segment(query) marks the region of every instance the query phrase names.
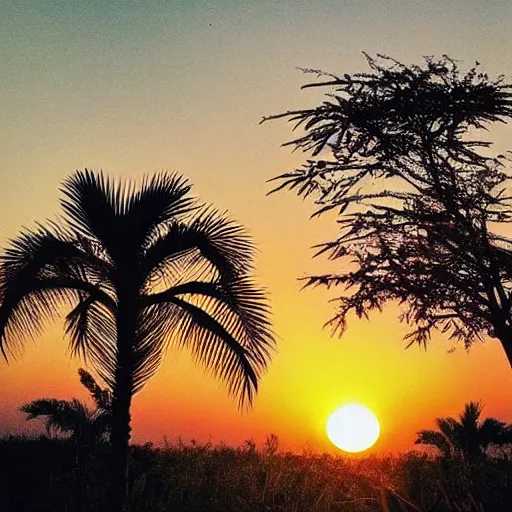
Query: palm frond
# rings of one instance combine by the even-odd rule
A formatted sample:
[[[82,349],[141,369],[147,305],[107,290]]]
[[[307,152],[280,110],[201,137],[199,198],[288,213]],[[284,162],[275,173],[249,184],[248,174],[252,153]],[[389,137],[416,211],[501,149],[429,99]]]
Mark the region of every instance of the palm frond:
[[[256,286],[252,279],[246,276],[237,276],[229,281],[222,281],[213,283],[197,281],[186,282],[170,288],[163,292],[150,295],[145,298],[146,304],[151,305],[165,302],[175,297],[186,299],[202,309],[216,319],[244,346],[251,349],[255,356],[265,361],[270,357],[270,353],[275,347],[273,335],[269,318],[270,310],[267,297],[264,291]]]
[[[147,247],[154,236],[158,236],[158,230],[161,225],[173,220],[177,220],[191,214],[194,209],[195,198],[188,196],[191,186],[187,179],[175,173],[161,172],[150,177],[145,176],[138,191],[129,198],[127,207],[129,218],[129,222],[134,229],[134,238],[138,239],[137,244],[141,249]]]
[[[482,404],[478,402],[470,402],[465,404],[465,408],[459,417],[459,421],[462,426],[467,429],[471,428],[477,430],[482,410]]]
[[[103,244],[108,254],[114,261],[119,262],[125,257],[133,257],[140,254],[154,236],[162,224],[190,213],[193,209],[194,199],[187,196],[191,188],[187,180],[176,174],[164,172],[143,179],[139,188],[135,180],[121,180],[116,182],[104,176],[102,172],[96,173],[87,169],[78,171],[65,181],[62,190],[64,197],[62,205],[66,213],[69,226],[84,237],[99,241]]]
[[[49,435],[51,432],[71,434],[77,433],[81,426],[89,422],[92,416],[92,412],[82,403],[75,399],[71,401],[52,399],[54,398],[36,399],[35,400],[20,407],[21,411],[27,414],[27,421],[41,417],[46,417],[45,426]]]
[[[432,430],[422,430],[417,433],[417,439],[415,440],[415,444],[429,445],[435,447],[440,450],[442,454],[446,455],[450,454],[451,448],[450,444],[444,435],[440,432]]]
[[[437,418],[435,421],[440,431],[449,443],[451,447],[455,449],[460,445],[460,434],[461,426],[454,418],[448,417],[446,418]]]
[[[182,275],[184,267],[190,266],[196,269],[200,260],[195,257],[184,265],[180,265],[180,259],[194,251],[198,253],[210,266],[204,267],[204,274],[216,274],[228,279],[240,274],[244,274],[253,268],[254,247],[244,228],[238,224],[224,217],[214,210],[206,210],[193,221],[187,224],[177,222],[171,223],[165,227],[147,250],[145,256],[143,264],[143,273],[149,283],[154,281],[155,276],[171,274],[174,279]]]
[[[216,320],[199,308],[180,299],[173,299],[173,301],[189,314],[189,322],[183,331],[184,335],[180,342],[191,350],[193,355],[213,376],[218,378],[226,384],[229,394],[238,398],[239,407],[252,405],[253,398],[257,391],[259,372],[265,368],[260,358],[256,358]]]
[[[26,231],[13,241],[0,258],[0,350],[7,360],[7,352],[14,354],[20,351],[26,336],[37,337],[46,321],[55,319],[62,304],[73,304],[80,292],[91,294],[111,307],[116,307],[108,295],[89,281],[90,276],[94,279],[96,268],[94,263],[87,265],[84,253],[69,239],[61,237],[42,226],[37,232]]]
[[[482,423],[479,430],[479,436],[481,445],[485,449],[491,444],[503,445],[506,444],[512,444],[512,426],[495,418],[486,418]]]
[[[129,227],[124,216],[126,212],[127,199],[133,192],[133,182],[123,182],[117,185],[101,172],[95,173],[86,169],[82,171],[77,171],[66,180],[61,188],[64,198],[60,202],[66,214],[66,220],[71,230],[87,238],[100,241],[111,258],[116,261],[126,253],[125,243],[129,234]]]
[[[139,317],[137,333],[133,356],[133,367],[132,372],[134,393],[137,393],[152,376],[156,373],[160,366],[164,352],[169,344],[170,338],[180,327],[183,317],[183,313],[176,307],[169,307],[165,309],[154,306],[144,308],[140,313]]]
[[[110,411],[100,409],[92,410],[87,407],[84,403],[75,398],[69,401],[50,398],[44,398],[35,400],[21,406],[20,410],[27,414],[27,421],[43,417],[45,418],[45,427],[48,435],[61,433],[68,435],[77,442],[82,444],[87,443],[93,443],[106,435],[110,428]]]
[[[166,343],[170,343],[176,346],[190,349],[194,358],[203,364],[206,370],[221,381],[227,386],[229,394],[237,398],[239,407],[250,406],[257,391],[259,379],[266,367],[268,359],[264,351],[254,347],[246,347],[229,332],[222,324],[220,320],[215,318],[199,307],[178,297],[170,297],[164,302],[151,306],[152,312],[155,318],[161,318],[161,330],[166,333],[164,339]],[[160,340],[158,350],[166,349]]]
[[[270,354],[275,348],[275,341],[270,320],[271,311],[266,292],[255,284],[249,276],[237,276],[229,281],[222,283],[225,294],[224,302],[228,305],[231,315],[229,324],[234,325],[230,332],[238,339],[243,340],[245,346],[264,361],[270,359]]]
[[[104,304],[89,297],[82,296],[78,304],[66,317],[66,333],[70,338],[70,351],[73,356],[77,356],[86,362],[90,359],[94,368],[111,389],[114,385],[117,362],[117,355],[116,351],[117,339],[116,321],[112,313]]]

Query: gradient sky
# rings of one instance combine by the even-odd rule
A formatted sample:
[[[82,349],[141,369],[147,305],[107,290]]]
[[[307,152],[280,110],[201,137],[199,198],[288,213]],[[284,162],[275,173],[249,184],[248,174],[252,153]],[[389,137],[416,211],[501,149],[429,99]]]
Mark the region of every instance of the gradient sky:
[[[411,449],[417,430],[431,426],[435,416],[457,414],[468,400],[483,400],[485,413],[512,422],[512,374],[500,346],[494,340],[474,347],[468,355],[461,347],[448,354],[453,345],[440,335],[435,336],[427,353],[415,347],[405,351],[401,338],[408,328],[396,321],[397,309],[391,306],[368,321],[351,320],[343,339],[332,339],[322,326],[332,312],[326,291],[301,291],[297,277],[328,268],[325,260],[311,260],[311,246],[332,237],[335,227],[328,219],[307,220],[314,208],[287,192],[267,197],[270,187],[265,180],[293,168],[303,157],[278,146],[292,135],[284,121],[258,125],[262,116],[316,103],[320,91],[299,91],[307,79],[296,67],[316,68],[341,73],[366,69],[361,51],[386,53],[407,62],[418,62],[422,56],[447,54],[468,64],[479,60],[490,73],[512,75],[510,28],[512,8],[511,1],[377,0],[190,1],[0,0],[0,161],[1,247],[23,227],[58,214],[59,183],[77,168],[102,169],[112,175],[136,177],[162,169],[177,170],[191,179],[195,193],[248,226],[259,247],[258,278],[270,291],[279,346],[251,413],[240,414],[221,386],[204,374],[185,352],[170,351],[160,372],[133,401],[133,439],[138,442],[183,438],[237,443],[251,437],[260,443],[266,433],[276,432],[285,448],[330,449],[324,427],[328,413],[349,400],[367,404],[381,420],[382,437],[372,451],[383,452]],[[54,324],[37,343],[28,342],[23,357],[7,365],[0,361],[0,433],[35,430],[38,426],[27,424],[17,409],[21,403],[38,397],[86,398],[75,374],[80,362],[69,360],[61,324]],[[498,148],[512,147],[512,129],[508,125],[493,132]]]

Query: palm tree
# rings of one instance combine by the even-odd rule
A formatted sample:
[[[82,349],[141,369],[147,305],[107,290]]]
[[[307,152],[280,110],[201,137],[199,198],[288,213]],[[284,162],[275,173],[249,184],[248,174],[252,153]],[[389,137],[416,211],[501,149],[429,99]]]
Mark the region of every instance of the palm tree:
[[[470,459],[483,455],[490,444],[502,445],[512,443],[512,425],[493,418],[487,418],[481,422],[482,405],[477,402],[470,402],[465,405],[464,410],[457,419],[451,417],[435,419],[438,430],[422,430],[418,432],[415,444],[431,445],[437,448],[443,456],[458,455]]]
[[[133,181],[115,182],[101,174],[86,170],[75,173],[64,182],[62,206],[65,214],[63,224],[51,223],[23,233],[13,240],[0,261],[0,350],[5,356],[19,351],[27,335],[38,336],[46,320],[55,318],[64,305],[72,308],[66,317],[66,331],[69,336],[71,353],[91,362],[96,371],[113,392],[111,433],[112,455],[112,511],[127,510],[128,447],[130,436],[130,409],[132,398],[157,371],[166,350],[170,345],[188,348],[208,371],[227,385],[228,392],[238,400],[239,407],[250,407],[258,387],[258,382],[270,359],[275,343],[268,318],[269,309],[265,293],[252,280],[254,246],[243,228],[211,208],[199,205],[189,194],[191,186],[183,177],[163,172],[144,180],[138,188]]]
[[[38,399],[22,405],[19,410],[27,414],[27,421],[41,417],[46,417],[45,427],[48,434],[55,433],[69,434],[78,449],[77,458],[83,449],[93,448],[96,443],[106,437],[110,430],[111,417],[111,392],[107,389],[101,389],[89,372],[81,368],[78,371],[81,383],[88,389],[97,407],[93,410],[78,399],[66,400],[60,400],[53,398]]]
[[[46,429],[48,434],[55,433],[69,434],[70,439],[73,443],[75,452],[73,473],[75,486],[73,492],[79,510],[87,510],[86,499],[86,490],[89,485],[86,469],[91,462],[91,458],[99,442],[105,440],[110,431],[111,419],[111,406],[112,396],[109,390],[101,388],[89,372],[81,368],[78,371],[81,382],[90,393],[96,405],[95,409],[90,409],[87,405],[75,398],[69,401],[50,398],[38,399],[21,406],[20,410],[27,414],[27,421],[41,417],[46,417]]]

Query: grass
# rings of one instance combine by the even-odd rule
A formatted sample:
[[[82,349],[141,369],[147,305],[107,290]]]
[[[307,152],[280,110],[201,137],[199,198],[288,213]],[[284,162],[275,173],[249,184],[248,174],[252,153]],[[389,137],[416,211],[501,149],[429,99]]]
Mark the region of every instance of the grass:
[[[352,511],[489,511],[496,512],[512,510],[512,460],[507,454],[470,463],[462,460],[439,460],[414,452],[388,457],[371,457],[356,459],[329,455],[280,453],[276,436],[269,436],[265,445],[259,449],[251,440],[238,447],[224,445],[168,443],[162,448],[155,448],[150,444],[132,447],[130,475],[132,508],[136,512],[198,511],[211,512],[243,512],[284,511],[289,512]],[[0,440],[0,510],[31,512],[61,511],[98,512],[105,510],[108,475],[108,445],[99,446],[93,454],[82,453],[77,461],[75,448],[69,441],[44,438],[9,437]]]

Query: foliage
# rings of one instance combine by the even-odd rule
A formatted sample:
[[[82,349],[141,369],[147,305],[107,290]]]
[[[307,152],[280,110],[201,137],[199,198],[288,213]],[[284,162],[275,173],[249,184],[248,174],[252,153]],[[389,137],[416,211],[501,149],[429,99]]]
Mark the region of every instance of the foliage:
[[[335,239],[319,246],[318,254],[327,253],[333,261],[341,258],[352,263],[343,272],[312,276],[306,280],[308,285],[341,286],[348,292],[338,298],[338,312],[329,324],[340,334],[345,330],[348,313],[353,311],[360,317],[394,299],[406,307],[402,319],[415,327],[407,337],[409,343],[427,344],[432,330],[436,328],[469,346],[476,340],[489,336],[498,337],[512,365],[512,240],[499,234],[499,225],[512,222],[512,197],[509,191],[510,157],[505,155],[490,156],[491,143],[478,137],[478,131],[512,118],[512,86],[501,77],[493,80],[480,70],[478,63],[468,71],[461,71],[457,62],[444,55],[440,60],[428,57],[422,65],[407,66],[387,56],[367,57],[370,72],[339,76],[311,70],[324,80],[303,87],[328,87],[325,101],[313,108],[286,112],[263,120],[285,118],[304,133],[286,144],[311,155],[300,168],[274,178],[280,182],[275,190],[293,189],[302,197],[313,197],[318,208],[316,216],[331,210],[337,212],[339,232]]]
[[[462,459],[438,460],[414,452],[395,456],[351,458],[306,452],[297,454],[273,451],[272,444],[252,451],[247,443],[239,447],[194,443],[176,442],[157,449],[150,444],[131,447],[130,494],[133,508],[139,512],[178,510],[185,512],[215,512],[236,510],[242,512],[324,512],[328,511],[367,512],[379,511],[402,512],[442,512],[452,510],[505,512],[511,509],[512,461],[506,458],[480,460],[470,463]],[[81,510],[72,489],[66,441],[45,439],[35,440],[13,438],[0,440],[0,495],[5,497],[13,510],[56,512]],[[85,501],[86,511],[97,512],[107,511],[103,471],[106,452],[99,451],[89,470]]]
[[[269,308],[265,293],[252,280],[254,246],[242,227],[210,207],[201,206],[190,194],[191,186],[183,177],[165,172],[143,179],[139,187],[134,181],[115,182],[101,173],[85,170],[77,172],[64,182],[62,206],[65,214],[62,224],[50,223],[24,232],[12,241],[0,260],[0,350],[5,357],[19,352],[27,336],[37,337],[46,321],[54,319],[65,305],[71,308],[65,319],[71,353],[89,362],[113,393],[111,436],[113,459],[113,486],[117,494],[112,510],[125,510],[121,502],[125,495],[131,399],[157,371],[168,346],[187,348],[208,371],[227,385],[228,392],[237,399],[240,407],[251,405],[258,388],[258,382],[270,359],[274,343],[269,321]]]
[[[78,372],[81,384],[88,390],[93,400],[98,411],[102,411],[104,413],[110,412],[112,405],[112,393],[110,389],[106,388],[101,388],[97,383],[93,376],[89,372],[82,368],[78,368]]]
[[[80,367],[78,371],[81,382],[91,394],[96,406],[94,410],[89,409],[87,405],[75,398],[70,401],[47,398],[35,400],[21,406],[20,410],[27,414],[27,420],[31,420],[42,416],[46,417],[45,426],[48,434],[55,433],[69,434],[72,440],[79,445],[93,445],[105,438],[110,431],[111,417],[111,392],[107,389],[101,389],[91,374]]]
[[[14,353],[28,336],[38,336],[44,321],[55,318],[60,303],[72,304],[73,308],[66,318],[71,352],[90,361],[106,383],[115,390],[122,344],[131,345],[131,390],[136,393],[157,370],[168,343],[191,348],[194,354],[209,370],[227,383],[229,391],[237,397],[241,406],[252,401],[260,372],[265,368],[272,343],[264,295],[253,283],[248,274],[253,268],[253,247],[243,228],[210,208],[199,208],[188,194],[192,187],[180,176],[164,173],[145,179],[138,192],[133,182],[115,183],[103,175],[86,170],[77,172],[64,183],[62,206],[66,214],[64,226],[49,223],[35,231],[26,231],[12,241],[1,260],[1,326],[0,348],[7,359],[7,349]],[[118,339],[120,295],[128,283],[133,288],[140,305],[136,312],[137,332],[134,340]]]
[[[430,445],[435,447],[445,456],[460,455],[466,458],[472,458],[483,455],[491,445],[500,445],[512,444],[512,425],[506,423],[494,418],[487,418],[481,421],[482,404],[475,402],[470,402],[465,405],[464,410],[457,419],[451,417],[435,419],[438,430],[421,430],[415,442],[417,444]]]

